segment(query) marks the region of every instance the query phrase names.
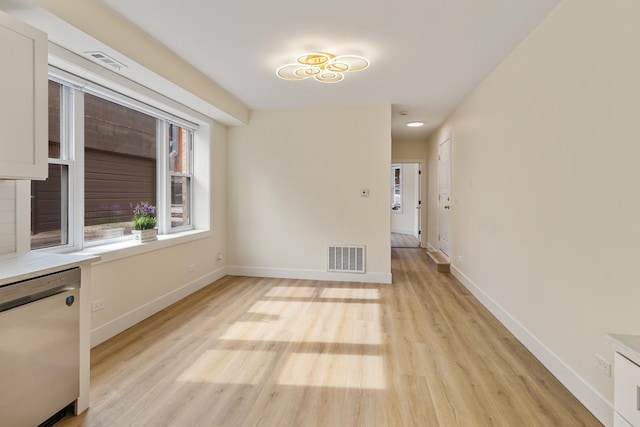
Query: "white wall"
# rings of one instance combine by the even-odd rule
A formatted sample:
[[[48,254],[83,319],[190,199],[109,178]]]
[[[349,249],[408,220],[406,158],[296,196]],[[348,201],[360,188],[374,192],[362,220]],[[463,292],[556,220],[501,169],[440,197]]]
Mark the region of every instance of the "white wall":
[[[221,262],[216,259],[217,254],[222,253],[226,257],[226,162],[227,128],[214,122],[211,140],[211,149],[208,153],[211,163],[211,183],[201,183],[196,185],[212,185],[212,195],[209,208],[211,212],[212,224],[212,236],[210,237],[113,261],[94,264],[92,271],[92,300],[102,299],[105,303],[105,309],[92,314],[92,341],[94,345],[110,337],[132,324],[145,318],[166,306],[225,275],[224,258]],[[195,271],[189,272],[189,265],[195,265]],[[200,149],[200,155],[207,152]]]
[[[452,131],[453,166],[452,259],[456,275],[499,315],[549,368],[604,422],[611,423],[612,380],[596,368],[593,357],[596,353],[613,362],[612,350],[605,341],[606,332],[640,334],[640,275],[636,267],[640,237],[640,168],[637,163],[640,158],[640,57],[638,53],[640,2],[633,0],[564,0],[550,15],[464,103],[430,141],[432,154],[446,133]],[[437,217],[436,205],[432,203],[431,216]],[[429,243],[437,246],[432,232]]]
[[[254,111],[249,126],[230,129],[228,165],[228,199],[229,261],[232,273],[310,278],[338,278],[327,274],[327,245],[332,244],[358,244],[367,245],[366,276],[349,274],[344,279],[358,280],[390,281],[390,210],[389,173],[391,161],[390,110],[389,105],[373,107],[350,107],[327,109]],[[361,188],[369,188],[369,197],[360,197]]]

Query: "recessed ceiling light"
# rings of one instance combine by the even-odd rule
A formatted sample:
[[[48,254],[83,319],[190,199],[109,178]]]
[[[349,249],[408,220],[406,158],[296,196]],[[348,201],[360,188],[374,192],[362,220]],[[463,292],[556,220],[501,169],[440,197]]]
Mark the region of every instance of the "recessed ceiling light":
[[[411,121],[413,122],[408,122],[407,125],[409,127],[419,127],[424,126],[424,122],[418,121]]]

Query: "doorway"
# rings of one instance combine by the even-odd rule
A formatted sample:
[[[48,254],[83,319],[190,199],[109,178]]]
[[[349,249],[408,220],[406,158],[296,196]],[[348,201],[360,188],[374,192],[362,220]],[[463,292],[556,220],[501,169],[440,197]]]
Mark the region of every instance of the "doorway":
[[[417,248],[421,247],[422,232],[421,231],[421,211],[422,207],[421,196],[421,163],[395,163],[391,165],[391,247],[396,248]]]

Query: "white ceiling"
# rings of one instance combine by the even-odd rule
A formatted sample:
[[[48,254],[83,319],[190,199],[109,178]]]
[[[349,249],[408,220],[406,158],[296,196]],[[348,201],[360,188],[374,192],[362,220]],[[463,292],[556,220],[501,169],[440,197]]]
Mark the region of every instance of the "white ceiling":
[[[392,135],[394,139],[425,139],[561,0],[297,0],[235,0],[231,1],[201,0],[162,1],[154,0],[102,0],[103,3],[166,46],[246,104],[251,109],[278,109],[392,104]],[[312,80],[286,81],[277,78],[274,71],[281,65],[293,62],[298,55],[310,51],[330,52],[337,55],[350,54],[366,56],[372,64],[367,70],[346,75],[342,83],[324,84]],[[422,128],[406,128],[405,123],[411,120],[422,120],[427,124]],[[398,115],[401,110],[408,111],[407,117]]]

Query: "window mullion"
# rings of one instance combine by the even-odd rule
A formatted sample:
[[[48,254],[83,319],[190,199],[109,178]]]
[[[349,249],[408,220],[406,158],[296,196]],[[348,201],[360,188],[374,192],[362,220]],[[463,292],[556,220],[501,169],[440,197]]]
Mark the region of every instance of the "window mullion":
[[[171,211],[170,196],[170,182],[171,176],[168,172],[169,168],[168,159],[168,123],[158,118],[157,123],[157,177],[156,181],[158,186],[157,191],[157,210],[158,220],[157,225],[159,234],[166,234],[170,229]]]
[[[74,175],[74,169],[72,166],[72,162],[75,157],[73,151],[72,121],[68,119],[72,117],[74,101],[73,98],[73,92],[70,88],[61,85],[60,136],[61,140],[60,149],[60,159],[52,159],[48,162],[67,166],[66,174],[61,172],[61,218],[62,222],[60,228],[64,241],[63,246],[73,246],[75,242],[74,238],[75,232],[73,226],[75,217],[74,206],[74,183],[73,179]]]
[[[72,190],[70,193],[70,234],[71,232],[70,241],[77,250],[82,250],[84,242],[84,202],[85,198],[84,191],[84,165],[85,161],[84,150],[84,94],[78,90],[69,89],[72,101],[69,105],[68,112],[69,123],[68,140],[69,152],[73,160],[73,166],[70,171],[70,183]]]

